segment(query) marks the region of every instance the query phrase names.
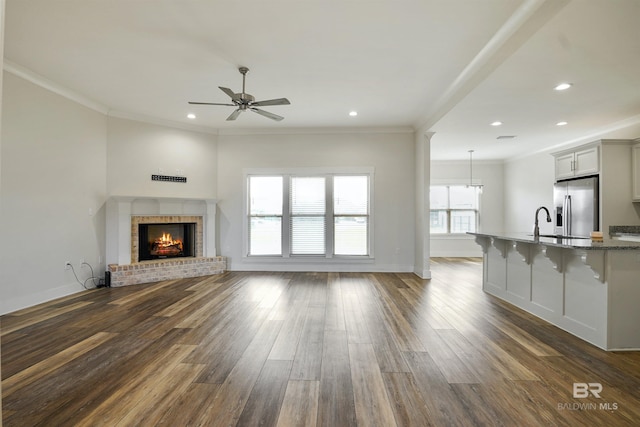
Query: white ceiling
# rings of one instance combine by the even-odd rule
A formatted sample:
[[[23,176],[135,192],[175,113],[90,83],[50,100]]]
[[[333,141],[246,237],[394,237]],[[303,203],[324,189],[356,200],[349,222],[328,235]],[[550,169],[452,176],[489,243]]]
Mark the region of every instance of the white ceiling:
[[[475,150],[474,159],[507,159],[554,147],[607,137],[640,138],[640,0],[241,0],[6,0],[5,35],[5,68],[17,74],[44,81],[108,110],[111,115],[170,123],[213,132],[271,131],[286,128],[411,128],[435,132],[432,142],[432,159],[467,159],[469,149]],[[240,93],[242,80],[237,67],[249,66],[246,90],[258,100],[287,97],[292,105],[263,108],[286,118],[278,123],[248,112],[231,123],[225,120],[234,109],[222,106],[189,106],[187,101],[228,102],[228,97],[217,86],[226,86]],[[555,92],[553,87],[564,80],[575,84],[566,92]],[[496,140],[499,135],[517,135],[513,140]],[[554,124],[563,119],[570,123],[562,128]],[[194,121],[185,117],[190,111],[198,115]],[[496,119],[505,123],[499,127],[489,126]],[[349,110],[358,110],[358,117],[349,117]]]

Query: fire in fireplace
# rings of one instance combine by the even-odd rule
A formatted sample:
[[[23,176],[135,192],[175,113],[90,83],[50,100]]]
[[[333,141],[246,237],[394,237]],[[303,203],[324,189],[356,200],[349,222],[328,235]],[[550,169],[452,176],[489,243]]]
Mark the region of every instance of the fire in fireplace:
[[[180,257],[191,257],[195,256],[195,223],[167,223],[163,224],[139,224],[139,230],[138,261]]]

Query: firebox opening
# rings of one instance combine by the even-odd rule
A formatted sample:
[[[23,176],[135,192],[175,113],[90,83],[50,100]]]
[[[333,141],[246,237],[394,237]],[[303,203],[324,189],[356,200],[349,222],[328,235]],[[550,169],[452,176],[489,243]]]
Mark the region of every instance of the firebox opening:
[[[191,257],[195,256],[195,223],[164,223],[162,224],[139,224],[139,230],[138,261],[182,257]]]

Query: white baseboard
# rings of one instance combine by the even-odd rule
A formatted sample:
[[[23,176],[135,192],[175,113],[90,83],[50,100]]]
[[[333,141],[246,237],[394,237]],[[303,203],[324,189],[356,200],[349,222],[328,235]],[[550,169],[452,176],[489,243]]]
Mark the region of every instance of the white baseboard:
[[[0,302],[0,315],[6,314],[29,307],[80,292],[84,290],[78,283],[72,283],[55,288],[49,289],[44,291],[14,298],[4,299]]]
[[[385,265],[366,263],[299,263],[263,262],[265,263],[253,262],[234,262],[229,258],[227,258],[227,270],[232,271],[260,271],[283,272],[382,272],[414,272],[414,267],[411,265],[389,264],[383,264]]]

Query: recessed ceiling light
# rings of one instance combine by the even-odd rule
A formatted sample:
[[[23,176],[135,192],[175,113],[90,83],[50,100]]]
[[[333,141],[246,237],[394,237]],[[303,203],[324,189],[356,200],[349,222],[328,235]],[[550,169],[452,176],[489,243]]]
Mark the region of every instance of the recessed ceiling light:
[[[501,121],[495,121],[491,123],[491,126],[499,126],[503,124]]]
[[[192,113],[189,113],[187,116],[187,118],[191,119],[195,119],[196,117],[196,115]]]
[[[570,88],[573,85],[570,83],[560,83],[553,89],[557,91],[562,91]]]
[[[555,124],[558,126],[564,126],[568,124],[569,123],[565,121],[561,121]]]
[[[354,117],[358,115],[357,111],[350,111],[349,114],[349,116]]]

